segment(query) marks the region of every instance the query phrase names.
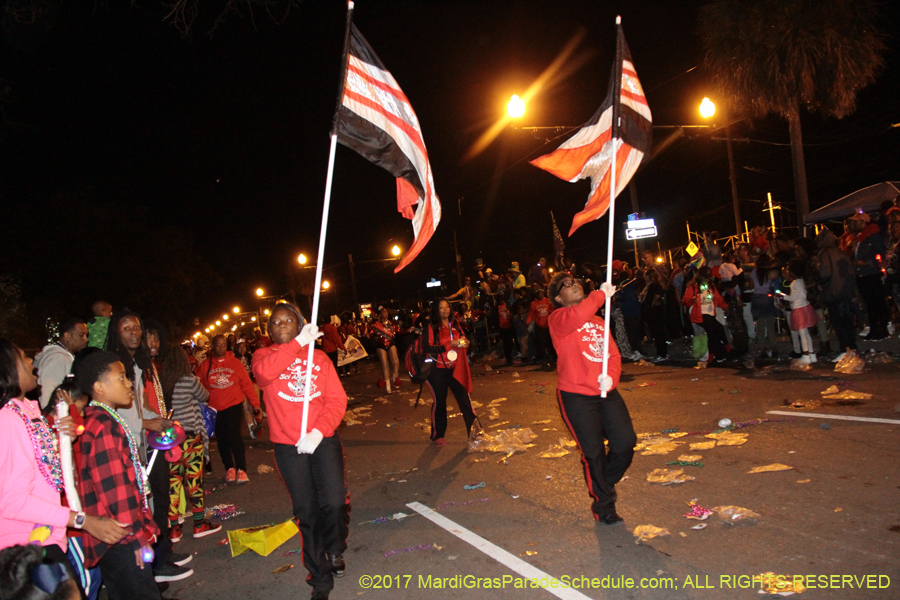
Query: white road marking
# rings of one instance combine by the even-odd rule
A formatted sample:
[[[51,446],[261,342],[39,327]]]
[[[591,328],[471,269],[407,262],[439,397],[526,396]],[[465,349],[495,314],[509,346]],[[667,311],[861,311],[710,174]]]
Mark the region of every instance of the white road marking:
[[[900,425],[900,420],[885,419],[879,418],[859,417],[839,415],[812,413],[806,413],[782,411],[767,411],[767,414],[786,415],[797,417],[804,417],[830,419],[851,421],[868,422],[891,424],[895,424]]]
[[[525,578],[534,579],[548,578],[552,580],[557,579],[552,576],[515,556],[505,550],[441,515],[428,507],[418,502],[413,502],[405,505],[497,561]],[[588,597],[572,588],[556,587],[558,588],[543,588],[548,592],[564,600],[592,600]]]

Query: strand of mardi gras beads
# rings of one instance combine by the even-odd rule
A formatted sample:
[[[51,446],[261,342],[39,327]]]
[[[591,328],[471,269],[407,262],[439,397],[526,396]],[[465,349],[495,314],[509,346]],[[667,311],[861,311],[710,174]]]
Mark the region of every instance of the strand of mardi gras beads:
[[[143,508],[148,511],[149,507],[147,498],[149,494],[146,477],[140,460],[140,456],[137,443],[129,427],[116,411],[105,405],[95,401],[91,401],[89,405],[104,409],[123,429],[127,438],[134,471],[142,502]]]
[[[5,405],[20,417],[25,425],[33,448],[36,462],[39,470],[48,484],[58,492],[63,488],[62,468],[58,451],[58,439],[56,434],[50,427],[45,417],[39,416],[32,418],[27,415],[14,399]]]

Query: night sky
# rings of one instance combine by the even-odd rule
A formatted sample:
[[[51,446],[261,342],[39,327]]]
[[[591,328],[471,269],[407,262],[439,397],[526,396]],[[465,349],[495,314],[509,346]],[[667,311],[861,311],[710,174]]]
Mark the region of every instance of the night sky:
[[[148,2],[48,3],[54,10],[36,25],[4,22],[0,90],[8,88],[0,134],[4,171],[0,191],[5,202],[20,202],[34,211],[59,192],[87,194],[113,206],[144,207],[149,224],[180,226],[225,283],[196,309],[203,321],[236,303],[250,303],[256,286],[283,293],[299,252],[315,255],[326,171],[329,132],[339,81],[345,2],[303,1],[280,26],[261,14],[230,16],[212,38],[206,34],[214,14],[202,13],[187,40],[163,20],[164,6]],[[542,255],[552,255],[550,210],[564,233],[588,196],[589,183],[568,184],[527,164],[527,160],[552,150],[567,138],[507,128],[477,159],[461,161],[471,144],[502,112],[510,95],[525,90],[581,27],[585,34],[571,61],[574,71],[532,100],[521,126],[577,125],[589,119],[605,97],[615,44],[614,16],[619,15],[657,126],[703,124],[696,108],[704,95],[714,95],[707,75],[697,68],[701,49],[695,33],[698,1],[564,2],[362,1],[357,3],[353,20],[399,83],[419,115],[445,217],[429,247],[399,276],[376,264],[357,267],[361,300],[411,295],[443,267],[455,290],[453,234],[456,230],[465,268],[480,257],[497,270],[518,259],[524,269]],[[883,5],[888,42],[887,67],[875,85],[860,92],[858,113],[840,121],[803,113],[810,206],[814,210],[862,186],[900,178],[898,166],[900,107],[900,63],[895,42],[897,10]],[[683,226],[734,233],[725,145],[708,134],[683,138],[635,177],[640,208],[659,223],[663,249],[686,243]],[[392,244],[410,247],[412,226],[396,212],[394,178],[339,145],[325,264],[329,265],[387,257]],[[734,126],[733,136],[755,140],[734,144],[743,216],[752,225],[759,222],[766,191],[793,210],[793,190],[787,122],[772,117]],[[578,261],[605,262],[605,218],[566,239],[567,253]],[[350,308],[347,269],[336,265],[331,274],[341,297],[327,301]],[[630,212],[630,198],[624,194],[619,214]],[[619,258],[630,259],[623,237]],[[658,143],[669,131],[654,131]]]

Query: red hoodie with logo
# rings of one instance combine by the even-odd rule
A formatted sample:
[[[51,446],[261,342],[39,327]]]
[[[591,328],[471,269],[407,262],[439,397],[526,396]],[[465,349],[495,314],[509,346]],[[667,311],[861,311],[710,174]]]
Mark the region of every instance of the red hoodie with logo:
[[[209,406],[220,411],[242,403],[246,397],[254,408],[260,408],[258,395],[246,369],[240,361],[230,352],[226,352],[225,358],[217,358],[211,354],[199,366],[197,375],[203,385],[209,392]]]
[[[271,442],[295,445],[301,436],[303,405],[307,370],[308,346],[303,346],[295,339],[288,343],[271,346],[257,350],[253,358],[252,369],[257,382],[263,391],[269,422]],[[324,352],[315,349],[313,359],[313,373],[310,391],[307,430],[317,429],[326,437],[332,436],[344,417],[347,405],[347,397],[331,360]]]
[[[549,317],[549,326],[554,348],[558,356],[558,389],[567,392],[595,396],[600,394],[599,378],[602,373],[602,366],[604,335],[604,320],[595,314],[605,301],[605,294],[598,290],[591,293],[577,305],[556,309]],[[608,374],[613,380],[612,390],[618,385],[621,372],[621,357],[611,335],[609,345]]]
[[[548,326],[548,318],[554,310],[554,307],[552,303],[548,298],[545,297],[541,299],[533,301],[530,306],[526,321],[528,323],[534,322],[536,326],[546,329]]]

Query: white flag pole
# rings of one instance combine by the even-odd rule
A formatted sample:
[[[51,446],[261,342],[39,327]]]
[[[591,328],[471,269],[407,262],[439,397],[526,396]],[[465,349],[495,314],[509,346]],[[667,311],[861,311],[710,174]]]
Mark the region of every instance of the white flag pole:
[[[62,433],[58,434],[60,459],[66,497],[69,508],[74,511],[80,512],[82,508],[74,478],[74,467],[72,443],[71,439],[67,434]],[[66,402],[62,401],[57,403],[56,408],[58,419],[62,419],[69,415],[69,406]]]
[[[612,151],[610,177],[610,198],[608,214],[609,218],[607,253],[607,263],[606,282],[612,286],[612,272],[615,210],[616,186],[616,165],[618,122],[619,117],[618,108],[621,84],[621,59],[618,38],[618,27],[621,23],[621,17],[617,16],[616,20],[617,28],[617,41],[616,62],[614,67],[616,80],[613,95],[612,133],[611,138]],[[607,295],[605,299],[603,346],[602,379],[608,375],[608,370],[610,335],[611,297]],[[606,391],[601,390],[601,398],[607,398]]]
[[[318,320],[324,252],[326,240],[328,218],[330,206],[337,138],[336,122],[332,129],[328,164],[319,242],[317,257],[313,299],[310,319],[310,323],[316,324]],[[304,387],[301,439],[307,435],[308,416],[311,388],[311,381],[313,376],[315,343],[314,341],[308,345],[306,377]],[[347,63],[349,51],[350,29],[354,4],[352,0],[348,4],[344,44],[343,63],[337,103],[337,108],[341,105],[346,75]],[[334,117],[337,118],[337,109]]]

